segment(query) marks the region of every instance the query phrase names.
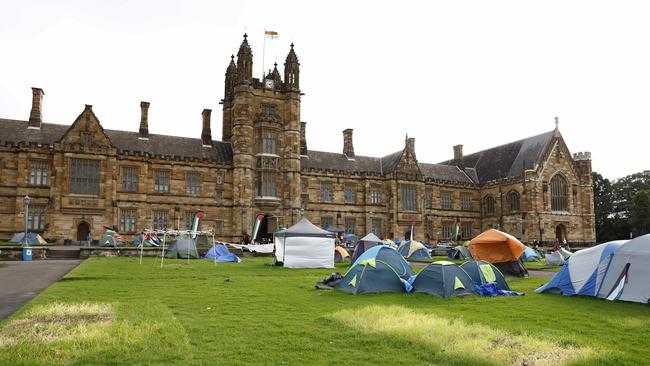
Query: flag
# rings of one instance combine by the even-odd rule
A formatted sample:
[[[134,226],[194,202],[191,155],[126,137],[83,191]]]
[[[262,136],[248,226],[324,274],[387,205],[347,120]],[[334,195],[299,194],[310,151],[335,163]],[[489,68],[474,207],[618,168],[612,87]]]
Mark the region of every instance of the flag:
[[[456,224],[455,233],[454,239],[458,241],[461,239],[461,232],[462,222],[458,220],[457,220]]]
[[[278,37],[278,33],[275,31],[269,31],[265,30],[264,35],[265,33],[265,37],[269,37],[271,39],[277,39]]]
[[[256,219],[254,223],[253,231],[252,232],[251,240],[253,243],[256,238],[262,222],[264,218],[264,216],[263,214],[259,214]]]
[[[415,221],[412,221],[411,225],[410,236],[410,241],[413,241],[414,239],[414,227]]]
[[[204,216],[204,213],[202,211],[198,211],[195,216],[192,225],[192,238],[195,239],[197,235],[197,232],[199,227],[199,223],[200,219]]]

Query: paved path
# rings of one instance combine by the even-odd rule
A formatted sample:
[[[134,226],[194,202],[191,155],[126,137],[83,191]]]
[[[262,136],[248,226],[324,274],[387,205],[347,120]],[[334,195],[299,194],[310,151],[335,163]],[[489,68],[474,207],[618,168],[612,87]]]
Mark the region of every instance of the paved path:
[[[34,260],[36,261],[25,262],[21,261],[1,262],[6,265],[0,266],[0,320],[4,319],[10,315],[52,284],[56,282],[73,269],[82,261],[80,260]]]
[[[529,269],[528,271],[530,276],[533,277],[546,278],[550,278],[554,276],[557,272],[546,271],[536,270]]]

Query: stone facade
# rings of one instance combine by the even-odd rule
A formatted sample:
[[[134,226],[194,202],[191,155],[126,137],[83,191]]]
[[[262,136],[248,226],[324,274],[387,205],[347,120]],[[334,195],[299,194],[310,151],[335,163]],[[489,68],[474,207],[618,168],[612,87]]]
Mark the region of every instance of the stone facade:
[[[98,238],[106,227],[116,228],[129,239],[145,228],[156,227],[184,228],[191,215],[199,209],[205,212],[201,228],[213,228],[220,240],[239,241],[243,233],[249,232],[257,215],[264,215],[262,237],[298,221],[303,214],[317,225],[333,224],[361,237],[371,231],[382,237],[397,238],[406,236],[413,225],[416,239],[429,242],[448,241],[458,228],[461,239],[468,239],[489,228],[499,228],[527,241],[585,243],[595,243],[594,213],[590,153],[570,154],[558,129],[464,157],[461,145],[454,146],[454,159],[437,164],[420,163],[416,158],[415,139],[406,137],[403,150],[379,158],[355,155],[351,129],[343,130],[344,152],[337,153],[308,150],[305,131],[307,124],[300,119],[301,91],[298,59],[292,44],[281,76],[276,64],[262,79],[252,78],[253,54],[245,35],[236,59],[234,55],[226,71],[222,104],[222,142],[211,139],[211,109],[205,109],[195,121],[203,126],[200,139],[149,134],[148,102],[142,102],[139,132],[105,130],[89,104],[70,126],[42,122],[42,90],[34,87],[32,108],[28,121],[0,120],[0,183],[0,240],[23,230],[25,194],[32,197],[30,226],[50,240],[84,239],[88,229],[92,238]]]

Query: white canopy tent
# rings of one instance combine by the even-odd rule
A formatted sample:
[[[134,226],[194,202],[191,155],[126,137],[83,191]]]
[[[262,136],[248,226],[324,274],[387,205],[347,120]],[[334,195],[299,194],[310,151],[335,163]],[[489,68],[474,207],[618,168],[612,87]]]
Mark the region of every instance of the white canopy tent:
[[[275,237],[275,250],[276,260],[283,263],[283,267],[294,268],[334,268],[334,260],[335,234],[317,227],[305,218],[302,218],[298,223],[282,232],[277,233]]]

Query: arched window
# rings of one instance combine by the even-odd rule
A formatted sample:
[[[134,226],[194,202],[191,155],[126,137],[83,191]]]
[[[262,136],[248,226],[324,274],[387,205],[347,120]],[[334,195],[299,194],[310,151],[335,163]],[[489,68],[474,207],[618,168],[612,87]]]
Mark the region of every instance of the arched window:
[[[484,209],[487,217],[495,214],[495,200],[493,196],[490,195],[485,197],[485,207]]]
[[[551,211],[568,211],[568,193],[567,182],[561,175],[557,174],[552,178],[550,183],[551,197]]]
[[[510,212],[515,212],[520,211],[520,196],[518,192],[513,190],[508,193],[507,198],[509,205]]]

